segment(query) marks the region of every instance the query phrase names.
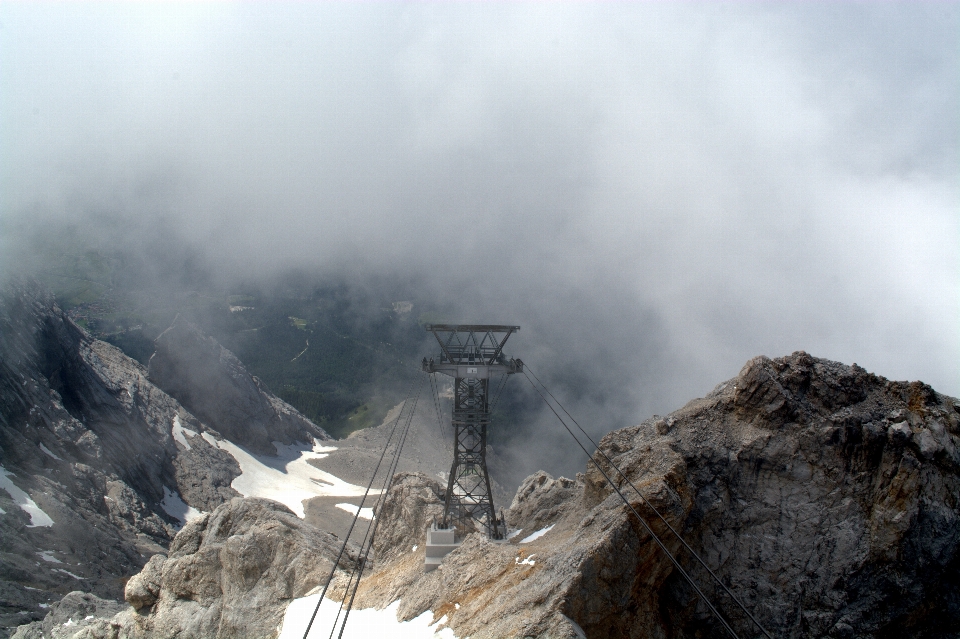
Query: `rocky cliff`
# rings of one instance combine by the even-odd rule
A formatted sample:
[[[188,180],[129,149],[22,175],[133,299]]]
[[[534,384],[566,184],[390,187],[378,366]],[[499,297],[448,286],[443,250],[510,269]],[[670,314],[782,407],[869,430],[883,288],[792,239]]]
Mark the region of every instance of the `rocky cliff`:
[[[657,417],[605,436],[599,445],[766,627],[776,637],[960,637],[960,506],[960,403],[920,383],[893,382],[859,369],[797,353],[780,359],[755,358],[736,377],[666,418]],[[537,474],[522,485],[508,514],[509,524],[523,531],[508,544],[497,545],[473,535],[445,559],[442,570],[423,575],[421,555],[409,552],[409,539],[394,541],[380,553],[388,559],[362,585],[359,605],[382,607],[401,597],[400,615],[408,620],[430,609],[461,637],[673,637],[724,636],[724,632],[592,464],[577,481]],[[725,598],[630,489],[620,482],[630,500],[742,636],[758,636],[748,620]],[[388,505],[380,526],[406,528],[414,535],[420,524],[410,509]],[[431,481],[424,478],[399,484],[390,498],[400,501],[429,492]],[[543,535],[525,544],[517,541],[536,530]],[[610,474],[609,464],[596,454],[593,458]]]
[[[43,618],[51,602],[76,589],[110,599],[122,599],[124,579],[138,572],[150,556],[164,551],[184,521],[240,495],[230,485],[242,472],[235,458],[216,443],[224,436],[202,421],[149,378],[148,370],[109,344],[91,338],[60,310],[51,296],[29,282],[10,285],[0,296],[0,522],[0,637],[19,624]],[[327,438],[327,434],[268,392],[226,353],[220,369],[205,369],[209,377],[253,380],[247,397],[230,396],[236,405],[256,406],[268,421],[255,423],[252,433],[288,443],[296,439]],[[229,422],[229,414],[215,405],[204,414],[221,425]],[[187,376],[167,355],[165,373],[174,379]],[[178,350],[168,335],[164,342],[165,353]],[[244,432],[243,421],[230,422],[231,429]],[[189,333],[190,326],[178,325],[172,328]]]
[[[665,418],[657,416],[602,438],[600,447],[775,637],[940,638],[960,636],[960,403],[921,383],[892,382],[858,368],[795,353],[787,358],[750,360],[738,376]],[[276,502],[232,499],[188,523],[168,545],[174,524],[142,483],[170,482],[189,503],[227,499],[222,478],[197,479],[178,459],[185,454],[169,420],[198,431],[208,427],[114,352],[86,338],[39,298],[9,307],[1,321],[31,338],[3,340],[3,467],[56,523],[46,529],[0,491],[1,520],[22,546],[3,555],[5,573],[31,579],[29,560],[65,559],[67,555],[39,550],[38,539],[79,546],[112,525],[116,549],[128,549],[127,564],[145,568],[126,584],[127,610],[115,615],[109,606],[71,594],[46,620],[20,628],[20,637],[33,637],[80,605],[100,611],[77,620],[79,633],[59,636],[116,637],[273,637],[289,601],[314,589],[331,565],[336,540]],[[399,616],[408,620],[430,611],[459,637],[721,637],[724,631],[592,463],[574,480],[537,473],[522,483],[506,516],[517,534],[499,545],[472,534],[432,574],[423,572],[424,529],[440,507],[438,482],[421,472],[400,473],[381,512],[375,565],[361,585],[356,607],[384,607],[400,599]],[[623,480],[620,488],[742,637],[759,634]],[[63,496],[86,505],[77,535],[57,533]],[[137,473],[124,466],[125,429],[150,441],[133,460]],[[125,511],[110,505],[102,490],[126,496]],[[104,597],[106,581],[77,584]],[[596,463],[615,478],[606,459],[595,453]],[[173,390],[167,373],[154,376]]]

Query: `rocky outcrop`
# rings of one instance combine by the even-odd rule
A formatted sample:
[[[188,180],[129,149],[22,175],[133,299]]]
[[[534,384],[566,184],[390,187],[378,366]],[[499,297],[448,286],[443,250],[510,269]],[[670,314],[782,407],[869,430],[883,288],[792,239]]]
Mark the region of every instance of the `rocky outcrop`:
[[[736,377],[666,418],[657,417],[603,437],[600,448],[770,631],[777,637],[956,637],[960,631],[960,505],[960,403],[920,383],[892,382],[858,368],[797,353],[780,359],[755,358]],[[521,486],[507,519],[527,532],[553,526],[534,542],[497,545],[473,535],[445,559],[442,569],[423,575],[421,554],[406,552],[384,553],[385,560],[361,586],[359,606],[384,606],[401,596],[400,616],[408,620],[430,609],[463,637],[670,637],[721,636],[723,631],[652,538],[591,463],[581,482],[537,474]],[[598,453],[593,458],[618,484],[631,503],[742,635],[757,635],[747,618],[722,596],[663,523]],[[388,501],[380,526],[390,529],[394,518],[411,519]]]
[[[119,602],[101,599],[89,593],[75,591],[68,594],[60,601],[51,605],[49,612],[43,620],[20,626],[12,639],[116,639],[119,629],[119,624],[112,622],[110,618],[124,610],[125,606]]]
[[[303,596],[325,582],[342,543],[338,538],[305,523],[282,504],[263,499],[234,499],[211,513],[191,521],[176,536],[167,555],[155,555],[140,573],[127,582],[125,597],[134,610],[119,615],[112,621],[120,627],[119,637],[141,638],[178,637],[183,638],[270,637],[275,635],[287,604],[294,598]],[[357,558],[351,544],[342,560],[345,566]]]
[[[424,547],[426,539],[426,531],[433,521],[440,518],[443,512],[442,489],[439,483],[422,473],[403,473],[395,474],[388,496],[377,515],[389,524],[378,526],[374,543],[376,562],[385,563],[404,553],[411,551],[412,546]]]
[[[138,571],[149,556],[165,549],[182,522],[165,510],[163,501],[173,494],[198,510],[210,510],[238,494],[229,485],[241,470],[231,455],[194,436],[187,447],[173,439],[176,425],[199,433],[207,429],[171,397],[149,382],[145,368],[112,346],[91,338],[59,309],[52,297],[33,284],[12,284],[0,294],[0,464],[14,491],[0,490],[0,596],[0,637],[11,627],[44,617],[44,607],[78,587],[102,597],[119,599],[122,595],[122,579]]]
[[[155,340],[156,351],[149,361],[149,377],[152,382],[179,401],[204,423],[220,432],[231,441],[260,454],[276,455],[272,441],[288,443],[330,439],[328,434],[270,392],[258,378],[249,374],[241,362],[214,339],[203,334],[199,328],[178,316],[170,327]]]

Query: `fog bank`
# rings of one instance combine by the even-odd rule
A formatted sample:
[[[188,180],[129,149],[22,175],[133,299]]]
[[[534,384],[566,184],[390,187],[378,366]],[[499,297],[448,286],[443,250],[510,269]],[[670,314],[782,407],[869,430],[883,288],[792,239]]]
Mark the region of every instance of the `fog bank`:
[[[595,432],[674,409],[736,373],[747,358],[803,350],[899,379],[922,379],[946,394],[960,395],[960,216],[958,210],[958,7],[953,4],[588,4],[39,4],[5,4],[0,7],[0,217],[4,271],[23,265],[27,236],[67,229],[182,261],[195,254],[218,281],[273,277],[292,268],[362,279],[388,276],[409,281],[465,321],[519,323],[510,351],[539,369],[596,424]]]

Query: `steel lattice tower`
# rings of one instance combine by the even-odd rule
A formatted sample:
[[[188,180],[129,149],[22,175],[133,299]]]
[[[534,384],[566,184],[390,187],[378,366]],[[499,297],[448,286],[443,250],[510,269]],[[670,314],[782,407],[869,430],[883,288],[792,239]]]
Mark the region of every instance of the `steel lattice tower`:
[[[426,325],[426,330],[433,333],[442,348],[439,361],[423,359],[422,369],[429,373],[441,373],[454,377],[454,403],[452,421],[454,436],[454,456],[445,497],[443,528],[454,526],[464,529],[470,520],[482,525],[491,539],[502,539],[506,533],[504,521],[496,516],[486,462],[487,428],[490,416],[489,380],[494,376],[522,372],[524,363],[518,359],[506,359],[502,351],[505,343],[511,334],[519,330],[520,326],[484,325]]]

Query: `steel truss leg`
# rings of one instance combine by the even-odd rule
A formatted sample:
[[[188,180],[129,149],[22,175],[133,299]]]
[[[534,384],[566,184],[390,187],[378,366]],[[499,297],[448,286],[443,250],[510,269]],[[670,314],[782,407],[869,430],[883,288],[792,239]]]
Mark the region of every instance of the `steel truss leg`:
[[[487,426],[489,422],[488,389],[488,379],[459,378],[455,379],[454,410],[452,420],[454,432],[454,458],[449,477],[445,501],[444,524],[447,528],[452,525],[464,532],[478,526],[493,539],[503,539],[506,527],[496,518],[486,461]]]

